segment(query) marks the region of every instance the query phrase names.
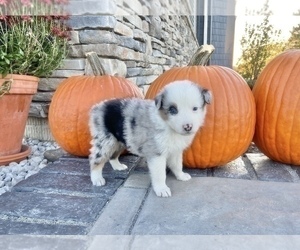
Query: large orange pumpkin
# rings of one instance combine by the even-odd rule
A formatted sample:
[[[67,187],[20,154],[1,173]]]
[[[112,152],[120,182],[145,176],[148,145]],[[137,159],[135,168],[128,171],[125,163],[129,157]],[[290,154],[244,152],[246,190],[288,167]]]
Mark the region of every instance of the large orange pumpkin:
[[[259,76],[257,81],[254,86],[253,91],[256,103],[257,117],[256,127],[254,141],[258,148],[271,159],[288,164],[300,165],[300,50],[289,50],[274,58],[263,70]]]
[[[190,148],[185,151],[183,162],[185,166],[193,168],[203,168],[219,166],[227,163],[236,158],[246,151],[253,138],[255,123],[255,105],[253,96],[249,87],[242,77],[232,69],[220,66],[187,66],[173,68],[165,72],[154,81],[146,94],[146,98],[152,98],[167,84],[176,80],[190,80],[212,91],[213,98],[212,103],[207,106],[207,115],[204,125],[198,132]],[[203,63],[208,60],[208,56]]]
[[[61,147],[66,151],[71,154],[79,156],[88,156],[90,147],[91,136],[89,130],[88,124],[89,120],[89,112],[92,106],[97,103],[106,99],[117,98],[136,97],[143,98],[143,96],[136,85],[125,78],[107,75],[97,75],[95,76],[77,76],[69,77],[60,84],[53,96],[49,110],[49,126],[54,138]],[[90,54],[94,61],[96,54]]]

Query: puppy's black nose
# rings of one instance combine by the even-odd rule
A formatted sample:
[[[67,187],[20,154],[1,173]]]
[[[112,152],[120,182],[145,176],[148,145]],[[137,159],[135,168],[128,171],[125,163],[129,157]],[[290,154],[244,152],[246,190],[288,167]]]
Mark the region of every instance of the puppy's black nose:
[[[183,124],[183,129],[188,132],[192,130],[193,125],[191,124],[185,124],[184,126]]]

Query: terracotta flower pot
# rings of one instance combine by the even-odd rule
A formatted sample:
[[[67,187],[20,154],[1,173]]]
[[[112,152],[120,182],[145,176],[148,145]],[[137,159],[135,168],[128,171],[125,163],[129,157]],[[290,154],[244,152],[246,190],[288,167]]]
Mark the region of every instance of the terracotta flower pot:
[[[8,75],[4,78],[0,77],[0,165],[7,164],[9,157],[9,161],[19,161],[27,157],[30,152],[27,147],[22,146],[22,142],[31,101],[33,96],[37,91],[39,78],[25,75]],[[3,94],[4,84],[9,89],[8,93]],[[7,81],[11,81],[9,85]],[[22,152],[26,149],[26,153]],[[15,154],[16,159],[13,158]]]

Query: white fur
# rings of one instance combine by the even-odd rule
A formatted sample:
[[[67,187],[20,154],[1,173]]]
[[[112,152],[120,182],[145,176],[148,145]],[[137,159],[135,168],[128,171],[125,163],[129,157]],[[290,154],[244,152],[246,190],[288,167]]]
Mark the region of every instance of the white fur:
[[[169,188],[166,184],[166,166],[168,166],[178,180],[185,181],[189,180],[192,176],[182,171],[182,153],[191,143],[198,129],[203,125],[206,113],[206,105],[210,102],[211,96],[210,92],[189,81],[177,81],[167,85],[157,96],[154,100],[129,99],[117,100],[112,106],[111,101],[103,102],[94,106],[91,112],[90,128],[93,139],[90,157],[91,175],[92,184],[100,186],[104,185],[105,181],[102,175],[102,170],[105,163],[109,161],[114,169],[119,170],[125,170],[127,167],[119,162],[118,157],[126,145],[129,151],[135,154],[146,158],[150,173],[153,188],[157,196],[166,197],[172,196]],[[120,119],[123,119],[123,122],[119,124],[120,120],[108,123],[119,115],[119,108],[121,113]],[[111,129],[118,123],[122,128],[110,133]],[[121,132],[122,137],[117,139]]]

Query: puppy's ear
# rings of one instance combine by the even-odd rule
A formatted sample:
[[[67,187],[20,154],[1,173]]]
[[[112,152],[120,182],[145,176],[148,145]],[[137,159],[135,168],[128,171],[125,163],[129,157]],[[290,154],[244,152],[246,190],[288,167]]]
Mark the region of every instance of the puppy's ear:
[[[212,99],[212,95],[211,91],[210,91],[207,89],[202,89],[201,93],[203,97],[204,101],[206,104],[210,104]]]
[[[155,99],[155,104],[157,108],[157,109],[161,109],[163,105],[164,94],[165,93],[161,92],[155,97],[154,101]]]

